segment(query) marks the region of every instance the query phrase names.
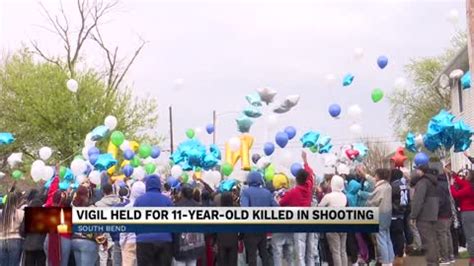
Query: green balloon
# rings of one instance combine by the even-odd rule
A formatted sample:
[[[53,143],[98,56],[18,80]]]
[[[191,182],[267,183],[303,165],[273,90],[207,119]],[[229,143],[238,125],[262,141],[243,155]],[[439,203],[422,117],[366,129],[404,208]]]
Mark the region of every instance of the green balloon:
[[[270,164],[265,170],[264,177],[267,182],[271,182],[272,181],[275,174],[275,169],[273,164]]]
[[[12,177],[14,180],[19,180],[23,175],[23,173],[19,170],[15,170],[14,172],[13,170]]]
[[[64,177],[67,171],[67,168],[63,166],[60,167],[59,175],[61,180],[63,180]]]
[[[221,167],[221,171],[225,176],[229,176],[232,172],[233,171],[233,167],[232,165],[228,163],[224,163]]]
[[[119,146],[125,141],[125,137],[123,133],[120,131],[114,131],[111,135],[110,139],[113,144],[118,147]]]
[[[315,144],[315,146],[310,147],[310,151],[314,153],[318,152],[318,148]]]
[[[140,164],[140,160],[139,158],[135,156],[131,161],[130,159],[130,164],[134,167],[138,167]]]
[[[371,98],[372,96],[372,100],[375,104],[376,103],[383,99],[384,94],[382,90],[378,88],[377,88],[373,90],[372,93]]]
[[[191,139],[194,138],[195,134],[195,131],[192,129],[188,129],[186,132],[186,136]]]
[[[151,145],[147,144],[141,144],[139,148],[139,149],[138,153],[141,158],[146,158],[150,156],[152,151],[152,149]]]
[[[156,165],[152,163],[147,163],[149,164],[146,164],[144,168],[147,174],[149,174],[149,175],[154,173],[156,169]]]
[[[182,179],[183,183],[188,183],[189,179],[189,177],[188,172],[187,174],[186,172],[182,174]]]
[[[5,204],[7,200],[7,195],[5,195],[2,199],[2,204]]]

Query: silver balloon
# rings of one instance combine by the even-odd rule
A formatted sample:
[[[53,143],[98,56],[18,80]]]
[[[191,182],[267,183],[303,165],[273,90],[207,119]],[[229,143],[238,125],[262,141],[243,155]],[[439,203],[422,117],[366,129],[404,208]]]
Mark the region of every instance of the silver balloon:
[[[454,70],[449,74],[449,78],[454,79],[460,79],[464,74],[464,72],[460,69],[456,69]]]
[[[285,99],[283,103],[282,103],[277,107],[272,110],[276,113],[285,113],[292,109],[292,108],[298,104],[300,96],[298,95],[290,95]]]
[[[258,94],[260,95],[261,101],[265,102],[268,105],[273,102],[274,98],[275,97],[277,93],[275,90],[267,88],[262,88],[257,90]]]

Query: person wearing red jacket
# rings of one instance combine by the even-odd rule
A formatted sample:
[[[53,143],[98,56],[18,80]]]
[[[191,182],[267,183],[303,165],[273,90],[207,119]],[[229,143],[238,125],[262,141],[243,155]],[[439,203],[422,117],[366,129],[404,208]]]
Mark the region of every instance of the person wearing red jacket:
[[[468,247],[468,251],[470,258],[469,266],[474,266],[474,170],[469,170],[459,175],[453,175],[451,182],[450,190],[453,197],[458,203],[461,211],[462,226],[465,236]],[[464,178],[460,177],[464,176]]]
[[[296,186],[285,193],[279,201],[280,206],[285,207],[311,207],[313,196],[314,173],[307,161],[307,154],[303,150],[302,155],[302,159],[304,163],[304,169],[299,170],[296,175]],[[297,265],[315,265],[315,247],[314,249],[315,244],[314,233],[295,233],[293,237],[297,256]]]
[[[45,252],[47,255],[48,265],[57,266],[68,266],[69,257],[71,252],[71,238],[72,234],[68,233],[49,233],[45,241]],[[55,170],[57,174],[54,176],[48,191],[47,199],[44,207],[67,207],[67,194],[59,189],[59,167]]]

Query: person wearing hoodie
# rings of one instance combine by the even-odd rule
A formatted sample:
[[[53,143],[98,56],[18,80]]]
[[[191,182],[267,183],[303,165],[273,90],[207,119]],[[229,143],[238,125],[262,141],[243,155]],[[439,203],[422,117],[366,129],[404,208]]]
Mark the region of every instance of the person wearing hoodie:
[[[348,265],[348,261],[347,257],[346,248],[347,233],[339,233],[335,232],[333,233],[327,233],[326,238],[332,255],[333,261],[333,266],[344,266]],[[319,207],[343,207],[347,206],[347,198],[342,191],[344,190],[344,179],[338,175],[334,175],[331,180],[331,192],[324,196],[319,204]]]
[[[301,155],[304,165],[304,169],[299,170],[296,175],[296,186],[285,193],[279,202],[280,206],[285,207],[311,207],[313,196],[312,190],[314,183],[314,173],[307,161],[307,154],[303,151]],[[296,261],[298,265],[314,265],[315,252],[314,245],[314,233],[295,233],[294,238],[296,253]]]
[[[452,259],[451,256],[453,253],[452,239],[450,230],[452,221],[452,213],[450,197],[449,184],[447,178],[445,174],[441,174],[437,176],[438,183],[437,186],[438,197],[439,199],[439,204],[438,219],[436,225],[436,230],[437,240],[439,245],[439,249],[440,265],[449,265]]]
[[[137,264],[141,266],[144,265],[158,265],[169,266],[172,262],[172,237],[171,233],[136,233],[137,253]],[[136,199],[133,206],[136,207],[170,207],[173,205],[172,201],[161,193],[161,185],[160,178],[156,175],[151,175],[146,178],[146,193]]]
[[[458,175],[453,175],[451,182],[450,190],[453,197],[458,203],[460,208],[462,224],[463,229],[466,239],[468,252],[470,257],[469,266],[474,266],[474,170],[468,170],[462,174],[466,177],[462,178]]]
[[[394,253],[396,257],[394,264],[397,265],[403,265],[403,260],[406,241],[406,238],[404,234],[404,218],[409,210],[409,194],[407,180],[403,176],[403,172],[398,169],[392,169],[391,174],[392,200],[392,218],[390,226],[390,236],[392,241]]]
[[[120,233],[120,245],[122,254],[122,266],[137,266],[136,238],[135,233]],[[128,208],[133,207],[135,200],[146,192],[146,188],[145,184],[141,181],[137,181],[132,184],[130,194],[129,203],[123,207]]]
[[[240,201],[240,205],[243,207],[274,207],[278,205],[270,191],[262,187],[263,183],[263,177],[261,173],[257,171],[251,171],[247,177],[248,188],[244,189],[241,194]],[[267,242],[266,233],[248,233],[244,235],[244,243],[249,265],[252,266],[257,266],[257,249],[261,257],[263,266],[270,265],[270,256],[267,247]]]
[[[379,207],[379,231],[376,235],[378,262],[384,265],[392,265],[395,256],[392,242],[390,236],[390,227],[392,215],[392,189],[389,182],[390,178],[390,170],[386,169],[377,169],[375,172],[375,188],[367,203],[368,207]]]
[[[112,207],[120,203],[121,201],[120,197],[117,194],[113,193],[113,187],[110,183],[106,183],[101,186],[101,191],[104,196],[94,204],[97,207]],[[109,259],[109,252],[113,247],[114,243],[110,235],[111,234],[106,233],[99,237],[103,242],[99,247],[100,266],[107,266]]]
[[[427,253],[425,255],[428,266],[433,265],[438,265],[438,256],[437,251],[438,245],[436,237],[436,224],[438,219],[439,203],[437,187],[437,171],[429,168],[428,165],[418,165],[416,171],[416,176],[411,179],[411,185],[415,187],[415,192],[412,199],[411,217],[411,223],[415,224],[420,234],[422,244]]]

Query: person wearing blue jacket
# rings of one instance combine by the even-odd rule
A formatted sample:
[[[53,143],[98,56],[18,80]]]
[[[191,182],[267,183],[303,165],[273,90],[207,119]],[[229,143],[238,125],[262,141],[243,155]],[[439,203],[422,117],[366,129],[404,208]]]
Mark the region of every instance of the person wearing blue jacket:
[[[243,190],[241,196],[240,201],[241,207],[273,207],[278,205],[271,192],[267,189],[263,187],[263,177],[261,173],[257,171],[251,171],[247,177],[247,182],[249,187]],[[249,266],[257,266],[257,249],[261,257],[263,266],[271,265],[270,256],[267,247],[266,233],[251,233],[244,235],[244,243]]]
[[[137,259],[138,265],[171,265],[172,261],[172,233],[137,233],[136,239],[137,247]],[[146,180],[146,193],[135,200],[134,207],[169,207],[173,205],[171,200],[161,193],[161,183],[159,177],[155,175],[150,175]]]

